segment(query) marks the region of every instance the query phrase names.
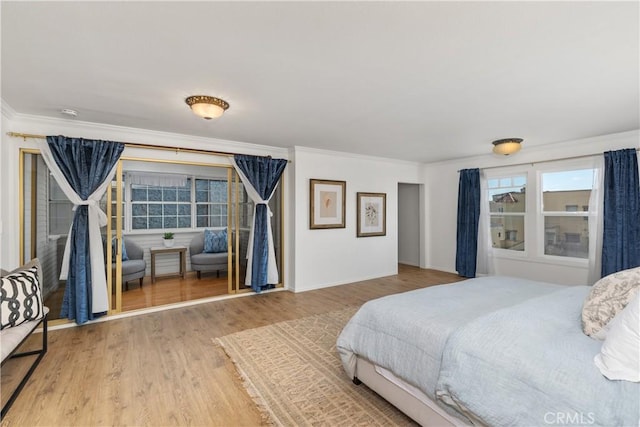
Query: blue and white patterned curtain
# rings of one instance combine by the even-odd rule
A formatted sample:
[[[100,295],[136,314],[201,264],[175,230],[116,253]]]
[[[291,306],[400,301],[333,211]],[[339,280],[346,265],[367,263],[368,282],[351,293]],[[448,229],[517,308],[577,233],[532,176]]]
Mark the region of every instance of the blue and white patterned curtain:
[[[114,175],[117,164],[125,145],[117,142],[90,140],[57,136],[48,136],[46,141],[39,142],[41,153],[50,171],[65,194],[74,205],[74,217],[69,232],[65,248],[60,279],[67,281],[60,315],[81,324],[108,312],[108,299],[102,240],[100,228],[107,224],[107,217],[100,208],[99,203]]]
[[[287,160],[245,155],[235,155],[232,162],[246,188],[247,193],[254,203],[254,217],[249,239],[247,254],[248,259],[245,283],[250,284],[253,290],[257,292],[274,287],[279,281],[279,277],[276,262],[271,223],[272,214],[269,208],[268,203],[274,193],[280,178],[287,164]]]

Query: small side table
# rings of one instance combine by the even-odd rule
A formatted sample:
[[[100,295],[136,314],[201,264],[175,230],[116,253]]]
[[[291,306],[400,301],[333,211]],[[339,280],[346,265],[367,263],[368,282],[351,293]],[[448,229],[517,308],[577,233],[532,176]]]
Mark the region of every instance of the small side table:
[[[151,261],[151,275],[152,283],[156,282],[155,264],[156,254],[179,253],[180,263],[180,270],[178,274],[181,278],[185,279],[186,267],[186,252],[187,248],[184,246],[176,246],[172,247],[150,247]],[[175,274],[167,274],[169,275],[157,276],[160,277],[164,277],[175,276]]]

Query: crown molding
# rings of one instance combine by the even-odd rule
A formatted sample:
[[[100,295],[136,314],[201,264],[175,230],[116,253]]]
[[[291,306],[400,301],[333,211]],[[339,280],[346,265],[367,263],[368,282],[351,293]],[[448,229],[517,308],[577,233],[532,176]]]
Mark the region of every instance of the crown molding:
[[[15,117],[17,113],[16,112],[7,102],[2,99],[0,99],[0,103],[1,113],[6,119],[11,120]]]
[[[48,135],[66,134],[67,136],[108,140],[146,144],[164,147],[194,149],[201,149],[242,154],[273,156],[288,158],[289,152],[287,148],[276,147],[222,139],[201,137],[184,134],[156,131],[138,128],[120,126],[69,119],[56,118],[16,113],[12,119],[12,127],[17,132]]]
[[[358,154],[354,153],[331,150],[320,149],[302,146],[294,146],[292,150],[294,154],[298,152],[335,157],[350,158],[362,160],[373,161],[405,165],[418,166],[422,165],[424,163],[398,159],[389,158]]]
[[[523,163],[533,163],[551,160],[558,156],[559,152],[565,151],[564,155],[559,153],[559,157],[566,157],[566,149],[571,151],[571,156],[577,156],[597,154],[598,150],[605,151],[615,149],[631,144],[628,148],[635,147],[640,149],[640,129],[621,132],[578,139],[561,141],[528,147],[523,146],[522,150],[515,155],[509,156],[503,156],[490,153],[480,155],[464,157],[437,162],[423,163],[426,168],[453,166],[458,168],[469,167],[480,168],[502,166],[507,167]]]

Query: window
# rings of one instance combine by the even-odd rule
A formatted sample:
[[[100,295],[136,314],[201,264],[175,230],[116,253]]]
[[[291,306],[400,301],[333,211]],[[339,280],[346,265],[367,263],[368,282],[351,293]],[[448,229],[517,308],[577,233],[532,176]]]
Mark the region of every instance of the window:
[[[130,202],[126,203],[125,213],[130,219],[130,230],[183,229],[214,227],[227,227],[228,209],[228,182],[224,179],[210,179],[191,176],[184,186],[157,186],[141,184],[128,184]],[[112,215],[116,216],[114,208]]]
[[[73,204],[67,197],[52,176],[48,175],[48,181],[49,185],[48,192],[48,214],[49,218],[48,225],[49,229],[48,234],[53,235],[67,235],[68,233],[74,217]]]
[[[136,184],[131,184],[131,226],[132,230],[149,229],[162,229],[191,228],[191,178],[184,187],[164,187]]]
[[[593,185],[594,169],[581,169],[556,172],[541,173],[542,206],[541,213],[544,226],[544,254],[549,255],[587,259],[589,254],[589,238],[588,227],[589,201]]]
[[[525,251],[525,227],[526,201],[526,186],[527,178],[524,174],[515,176],[488,179],[488,196],[492,246],[496,248],[517,251]]]
[[[227,227],[227,181],[203,179],[195,179],[196,197],[197,227]]]

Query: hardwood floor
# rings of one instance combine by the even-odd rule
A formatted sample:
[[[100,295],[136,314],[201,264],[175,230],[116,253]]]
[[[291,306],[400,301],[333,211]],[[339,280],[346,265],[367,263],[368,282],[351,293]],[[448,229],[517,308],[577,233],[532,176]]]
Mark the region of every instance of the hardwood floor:
[[[181,277],[159,278],[153,284],[149,276],[145,277],[141,288],[137,279],[128,283],[128,289],[122,292],[122,312],[141,309],[223,295],[228,294],[228,279],[224,272],[218,277],[213,273],[204,273],[199,280],[194,272],[188,272],[183,280]],[[47,297],[45,304],[50,310],[50,320],[58,318],[64,294],[64,287],[62,286],[55,292]]]
[[[369,300],[389,294],[407,291],[431,285],[462,280],[457,275],[401,265],[398,275],[296,294],[289,292],[276,292],[203,304],[50,332],[48,352],[17,400],[2,422],[2,426],[44,426],[151,425],[155,426],[176,425],[236,426],[265,425],[258,410],[242,386],[232,365],[222,350],[214,345],[212,338],[273,323],[360,305]],[[2,400],[3,404],[19,378],[19,373],[30,361],[17,359],[7,362],[2,368]],[[25,345],[35,347],[41,336],[37,335]]]

